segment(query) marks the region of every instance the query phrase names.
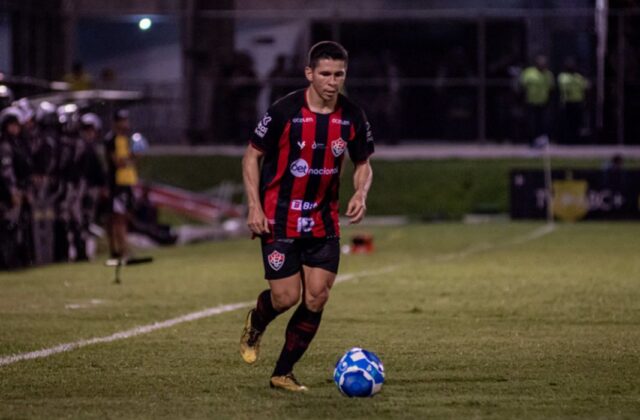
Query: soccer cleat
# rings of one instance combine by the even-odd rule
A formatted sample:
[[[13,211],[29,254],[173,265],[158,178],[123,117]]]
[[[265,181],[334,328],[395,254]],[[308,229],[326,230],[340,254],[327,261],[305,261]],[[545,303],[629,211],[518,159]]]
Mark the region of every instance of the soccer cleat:
[[[278,388],[289,391],[296,392],[304,392],[308,391],[308,388],[300,383],[298,381],[293,374],[294,373],[290,373],[282,376],[275,376],[271,377],[270,382],[271,388]]]
[[[249,364],[253,364],[258,360],[260,341],[262,334],[262,332],[253,327],[251,323],[252,314],[256,309],[252,309],[248,313],[243,331],[240,342],[240,353],[244,361]]]

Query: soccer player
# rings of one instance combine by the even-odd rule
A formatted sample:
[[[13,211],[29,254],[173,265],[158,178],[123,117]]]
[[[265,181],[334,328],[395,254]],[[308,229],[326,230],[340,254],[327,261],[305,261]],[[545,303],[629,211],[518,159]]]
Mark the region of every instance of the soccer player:
[[[374,148],[370,126],[363,111],[341,93],[346,78],[348,53],[339,43],[325,41],[314,45],[309,52],[305,75],[309,83],[307,88],[293,92],[274,103],[264,116],[253,133],[242,162],[244,182],[248,201],[248,225],[253,234],[260,237],[265,275],[270,287],[258,296],[256,307],[248,313],[240,344],[241,356],[246,363],[255,363],[258,357],[260,339],[269,323],[280,314],[298,305],[286,328],[285,342],[270,380],[271,387],[294,391],[306,391],[307,387],[299,383],[292,372],[295,364],[303,355],[318,330],[323,310],[336,277],[340,257],[338,207],[339,176],[346,151],[355,166],[353,181],[355,192],[348,203],[346,214],[352,224],[360,222],[365,217],[367,196],[372,180],[372,171],[369,160]]]

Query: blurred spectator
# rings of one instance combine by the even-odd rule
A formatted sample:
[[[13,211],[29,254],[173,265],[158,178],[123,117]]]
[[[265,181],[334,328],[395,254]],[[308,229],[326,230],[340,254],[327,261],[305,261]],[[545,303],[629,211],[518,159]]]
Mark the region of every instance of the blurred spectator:
[[[119,259],[128,257],[129,251],[127,243],[127,229],[133,207],[133,194],[132,187],[138,182],[138,177],[135,162],[135,156],[131,147],[129,114],[127,110],[122,109],[115,111],[112,122],[112,131],[105,137],[105,146],[107,156],[111,206],[108,227],[109,244],[111,257]]]
[[[22,128],[21,124],[22,114],[19,108],[9,107],[0,112],[0,225],[0,268],[11,269],[27,266],[30,262],[30,236],[27,228],[29,224],[24,224],[25,212],[25,188],[29,173],[29,165],[28,156],[23,149],[23,143],[21,137]]]
[[[540,54],[535,57],[534,65],[526,68],[520,76],[520,84],[524,89],[527,112],[527,116],[529,120],[529,140],[531,145],[534,145],[534,140],[542,135],[550,136],[549,109],[550,95],[555,86],[554,76],[548,68],[548,61],[545,55]]]
[[[257,114],[257,101],[260,88],[254,68],[253,60],[250,55],[244,52],[237,52],[234,56],[229,80],[230,86],[228,97],[230,131],[229,136],[239,142],[244,143],[253,130]]]
[[[400,79],[400,72],[390,51],[386,50],[382,56],[383,64],[386,75],[386,86],[388,90],[386,97],[382,102],[383,110],[382,114],[383,118],[378,121],[382,135],[387,139],[390,144],[397,144],[401,133],[399,132],[401,125],[399,123],[402,112],[402,103],[400,99],[400,92],[401,88]]]
[[[95,240],[91,233],[91,226],[97,222],[97,210],[100,200],[108,197],[106,173],[98,148],[99,144],[99,137],[102,127],[102,120],[95,113],[85,113],[80,119],[80,127],[76,153],[76,163],[78,174],[78,182],[79,200],[74,213],[74,225],[76,226],[75,245],[78,260],[86,260],[94,258],[96,249]]]
[[[0,85],[0,111],[5,108],[9,106],[10,106],[13,101],[13,92],[8,86],[4,85]]]
[[[106,67],[100,71],[97,87],[101,89],[117,89],[117,79],[115,71],[112,68]]]
[[[70,89],[75,91],[82,90],[87,90],[93,88],[93,82],[91,76],[85,71],[82,62],[77,61],[72,64],[72,71],[64,76],[64,81],[70,84]]]
[[[624,189],[625,183],[623,168],[624,162],[623,156],[619,154],[615,154],[604,164],[603,173],[603,187],[608,188],[619,191]]]
[[[561,141],[571,144],[575,144],[579,143],[580,137],[580,131],[584,118],[586,96],[586,92],[589,87],[589,83],[587,79],[583,77],[577,69],[576,62],[573,57],[567,57],[564,63],[564,69],[558,76],[558,85],[560,97],[561,113]]]
[[[444,138],[449,139],[464,139],[469,140],[476,137],[475,124],[475,94],[473,89],[464,84],[474,76],[470,67],[468,58],[463,47],[459,46],[451,49],[437,70],[437,90],[444,118]],[[449,82],[454,84],[448,87]]]
[[[285,55],[278,55],[276,59],[276,64],[269,74],[269,81],[271,89],[270,96],[270,102],[271,104],[291,91],[287,80],[291,75],[289,69],[287,68]]]

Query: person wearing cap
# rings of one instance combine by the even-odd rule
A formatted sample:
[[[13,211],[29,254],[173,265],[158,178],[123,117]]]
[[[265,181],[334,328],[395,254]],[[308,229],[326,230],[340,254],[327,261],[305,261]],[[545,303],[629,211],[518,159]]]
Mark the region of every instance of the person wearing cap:
[[[133,194],[132,187],[136,185],[138,178],[135,162],[135,156],[131,148],[129,114],[127,110],[121,109],[114,112],[112,124],[112,131],[108,133],[105,139],[105,147],[107,156],[108,176],[111,200],[110,217],[108,225],[109,242],[111,258],[123,259],[129,256],[129,250],[126,241],[128,222],[133,205]]]

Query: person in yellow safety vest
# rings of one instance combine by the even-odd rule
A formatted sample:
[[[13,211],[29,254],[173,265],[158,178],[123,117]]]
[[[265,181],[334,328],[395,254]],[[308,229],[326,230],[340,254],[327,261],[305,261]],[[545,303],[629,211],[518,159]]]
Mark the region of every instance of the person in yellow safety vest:
[[[137,158],[131,149],[130,140],[130,131],[129,114],[127,110],[121,109],[114,113],[112,131],[105,136],[105,147],[107,155],[111,203],[110,216],[108,225],[109,243],[111,258],[121,259],[129,257],[129,250],[127,244],[127,236],[128,224],[133,207],[133,187],[138,183],[138,176],[135,164]]]
[[[549,111],[550,95],[555,86],[555,81],[552,73],[548,68],[548,61],[545,55],[540,54],[535,57],[534,64],[524,69],[520,76],[520,83],[524,90],[527,112],[527,116],[529,128],[529,140],[533,146],[535,139],[541,136],[550,134]]]
[[[564,71],[558,75],[558,84],[560,96],[561,114],[561,141],[571,144],[575,144],[580,142],[580,129],[583,121],[586,99],[586,92],[589,88],[589,81],[578,72],[575,59],[569,56],[565,61],[564,66]]]
[[[93,81],[90,75],[85,71],[82,62],[74,62],[72,66],[72,71],[64,76],[64,81],[68,83],[70,90],[75,91],[88,90],[93,88]]]

